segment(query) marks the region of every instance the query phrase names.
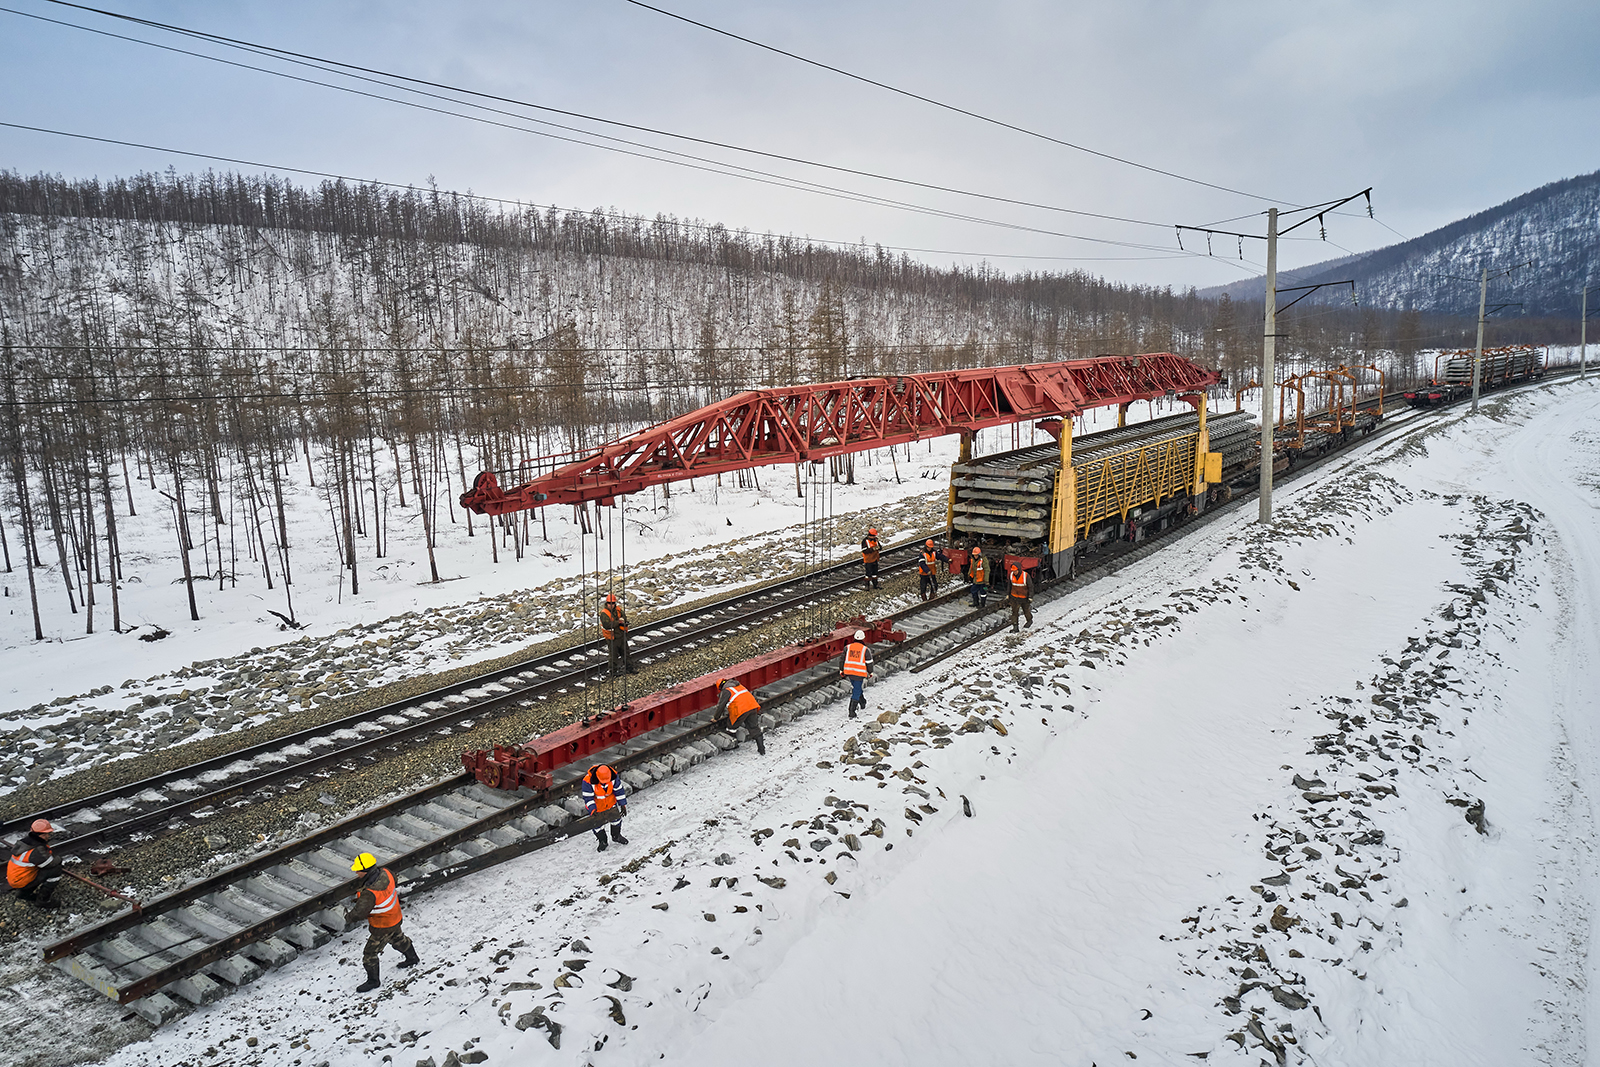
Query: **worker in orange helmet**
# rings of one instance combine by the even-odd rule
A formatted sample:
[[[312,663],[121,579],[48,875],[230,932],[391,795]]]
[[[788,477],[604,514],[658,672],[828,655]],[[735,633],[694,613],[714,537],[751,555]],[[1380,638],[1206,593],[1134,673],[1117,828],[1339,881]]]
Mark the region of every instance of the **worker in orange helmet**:
[[[392,946],[404,954],[399,966],[402,970],[417,965],[419,959],[413,944],[401,929],[402,917],[396,879],[388,868],[380,867],[374,854],[363,852],[352,863],[351,870],[361,875],[355,902],[345,913],[347,922],[354,923],[367,919],[370,934],[363,950],[365,981],[357,987],[357,992],[370,992],[379,986],[379,958],[384,947]]]
[[[737,729],[742,726],[756,743],[758,755],[765,755],[764,735],[760,724],[761,710],[758,701],[750,690],[734,678],[719,679],[718,686],[720,692],[717,712],[719,717],[726,716],[725,729],[736,734]]]
[[[581,788],[582,801],[588,814],[603,816],[602,821],[594,831],[598,851],[605,851],[611,842],[624,845],[629,843],[622,831],[622,821],[627,811],[627,788],[619,772],[612,765],[596,764],[583,776]],[[610,841],[606,840],[606,826],[609,825]]]
[[[1027,628],[1033,626],[1033,617],[1031,609],[1031,598],[1032,588],[1031,575],[1014,561],[1009,568],[1009,597],[1012,632],[1019,633],[1018,623],[1019,613],[1025,616]]]
[[[919,595],[924,602],[931,599],[938,594],[938,566],[940,562],[948,562],[948,555],[941,549],[937,549],[932,538],[926,540],[918,565],[919,587]]]
[[[609,672],[611,677],[617,677],[624,672],[635,673],[636,669],[629,664],[627,658],[627,645],[629,624],[624,610],[615,593],[608,593],[599,611],[599,623],[602,636],[608,645]]]
[[[981,545],[974,545],[965,568],[965,574],[969,582],[969,597],[973,608],[980,608],[986,605],[989,592],[990,572],[988,560],[983,556]]]
[[[840,674],[850,680],[852,687],[852,696],[849,707],[849,717],[853,718],[857,717],[857,709],[866,707],[863,690],[864,681],[871,676],[874,662],[872,652],[866,643],[864,631],[859,629],[854,632],[853,639],[847,646],[841,658]]]
[[[55,829],[48,820],[41,818],[33,821],[29,832],[12,848],[7,867],[7,885],[16,892],[19,899],[26,900],[41,909],[52,910],[60,905],[52,899],[63,873],[50,845],[50,839]]]
[[[869,527],[861,543],[861,552],[864,569],[864,575],[867,588],[872,589],[880,588],[879,581],[879,562],[881,554],[881,548],[876,527]]]

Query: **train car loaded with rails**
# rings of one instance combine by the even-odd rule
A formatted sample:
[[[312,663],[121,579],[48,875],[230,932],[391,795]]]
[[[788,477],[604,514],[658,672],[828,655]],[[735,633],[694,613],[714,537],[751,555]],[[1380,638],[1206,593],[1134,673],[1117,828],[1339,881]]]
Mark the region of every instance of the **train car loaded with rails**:
[[[1425,408],[1445,405],[1470,395],[1473,389],[1474,348],[1440,353],[1436,356],[1433,376],[1424,387],[1404,393],[1404,398],[1412,407]],[[1479,390],[1486,391],[1525,381],[1542,378],[1546,372],[1545,348],[1529,344],[1520,344],[1483,349],[1479,370]]]

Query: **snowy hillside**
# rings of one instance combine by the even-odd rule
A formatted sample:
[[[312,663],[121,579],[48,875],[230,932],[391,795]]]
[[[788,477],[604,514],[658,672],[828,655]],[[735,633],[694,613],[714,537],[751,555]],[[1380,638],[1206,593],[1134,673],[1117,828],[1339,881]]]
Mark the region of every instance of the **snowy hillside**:
[[[1277,523],[1262,529],[1250,504],[1119,573],[1042,608],[1034,631],[992,640],[928,676],[890,676],[869,688],[869,719],[847,721],[841,704],[770,735],[765,761],[746,745],[634,797],[626,847],[597,855],[587,838],[526,857],[404,904],[424,966],[357,998],[359,934],[302,958],[111,1057],[107,1064],[600,1064],[1037,1063],[1529,1064],[1582,1062],[1591,1039],[1594,799],[1600,789],[1600,741],[1587,714],[1600,692],[1591,636],[1600,625],[1600,563],[1592,533],[1600,450],[1594,383],[1562,382],[1486,401],[1486,418],[1450,412],[1365,445],[1280,493]]]
[[[1521,301],[1524,315],[1577,318],[1582,288],[1600,272],[1594,236],[1600,229],[1600,175],[1599,171],[1548,185],[1414,239],[1353,257],[1344,257],[1284,273],[1284,284],[1304,285],[1355,278],[1362,306],[1398,310],[1411,308],[1443,314],[1476,315],[1478,308],[1478,271],[1485,266],[1494,271],[1530,261],[1532,266],[1491,285],[1490,302]],[[1259,277],[1201,292],[1214,297],[1227,292],[1232,299],[1262,300],[1265,282]]]

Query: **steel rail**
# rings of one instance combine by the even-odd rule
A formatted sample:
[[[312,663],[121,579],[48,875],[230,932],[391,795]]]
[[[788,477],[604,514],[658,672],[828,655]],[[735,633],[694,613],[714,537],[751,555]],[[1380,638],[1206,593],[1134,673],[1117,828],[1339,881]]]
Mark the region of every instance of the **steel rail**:
[[[507,692],[457,705],[377,735],[327,749],[249,777],[236,779],[223,786],[87,830],[57,844],[56,848],[103,849],[147,829],[291,779],[370,756],[389,747],[445,731],[528,700],[567,688],[587,687],[608,667],[603,661],[560,668],[556,664],[578,657],[595,657],[606,645],[600,639],[548,653],[521,663],[273,739],[0,823],[0,835],[21,832],[35,817],[69,822],[71,815],[225,769],[237,763],[257,759],[390,716],[400,716],[427,703],[440,701],[544,667],[559,672],[530,682],[519,681]],[[854,573],[860,561],[849,560],[815,571],[737,593],[712,604],[633,626],[630,633],[656,636],[634,653],[643,658],[669,653],[853,589],[862,579]],[[884,549],[884,556],[906,556],[879,569],[883,576],[913,567],[923,536]],[[753,599],[764,599],[755,608],[743,607]],[[790,588],[791,595],[768,599]]]

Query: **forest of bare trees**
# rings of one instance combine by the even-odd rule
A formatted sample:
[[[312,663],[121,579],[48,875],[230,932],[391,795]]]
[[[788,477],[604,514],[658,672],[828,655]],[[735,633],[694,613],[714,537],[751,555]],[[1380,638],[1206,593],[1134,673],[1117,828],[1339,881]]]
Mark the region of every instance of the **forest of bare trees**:
[[[491,551],[520,557],[539,524],[527,515],[488,524],[454,502],[479,469],[521,468],[752,386],[1165,349],[1220,367],[1236,384],[1249,380],[1259,351],[1260,311],[1160,288],[1113,284],[1081,272],[1002,274],[986,268],[938,268],[867,246],[840,249],[683,220],[519,207],[446,192],[326,183],[315,189],[238,174],[147,174],[107,183],[1,173],[0,178],[0,340],[4,390],[0,434],[0,546],[6,571],[25,570],[39,637],[38,596],[65,597],[86,628],[121,625],[119,524],[135,510],[134,485],[143,481],[169,508],[172,557],[192,595],[197,583],[237,581],[240,567],[255,568],[293,621],[295,556],[285,509],[286,481],[302,479],[320,491],[353,593],[370,561],[384,558],[393,513],[417,514],[431,555],[441,523],[491,533]],[[1383,360],[1401,375],[1413,373],[1428,328],[1418,316],[1316,307],[1292,323],[1278,353],[1287,367]]]

